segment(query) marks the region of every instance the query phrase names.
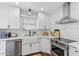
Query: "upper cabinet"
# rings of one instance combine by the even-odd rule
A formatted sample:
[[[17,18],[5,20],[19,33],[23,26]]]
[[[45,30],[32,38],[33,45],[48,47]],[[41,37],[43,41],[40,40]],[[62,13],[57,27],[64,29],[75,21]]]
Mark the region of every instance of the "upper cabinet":
[[[0,6],[0,29],[19,29],[20,27],[20,9],[18,8],[5,6]]]
[[[45,13],[40,12],[38,13],[37,24],[37,29],[50,29],[51,22],[50,21],[50,15],[49,15]]]
[[[8,22],[9,16],[9,12],[8,9],[9,11],[8,7],[0,6],[0,28],[8,28]]]
[[[18,8],[9,7],[9,18],[8,23],[10,27],[10,29],[19,29],[20,27],[20,9]]]

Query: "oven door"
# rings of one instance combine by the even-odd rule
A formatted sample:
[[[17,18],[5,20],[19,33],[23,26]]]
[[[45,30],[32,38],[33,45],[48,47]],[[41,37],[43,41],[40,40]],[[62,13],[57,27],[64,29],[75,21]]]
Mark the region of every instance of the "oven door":
[[[52,46],[51,52],[53,52],[51,54],[55,56],[64,56],[64,50],[60,49],[60,48],[53,45]]]

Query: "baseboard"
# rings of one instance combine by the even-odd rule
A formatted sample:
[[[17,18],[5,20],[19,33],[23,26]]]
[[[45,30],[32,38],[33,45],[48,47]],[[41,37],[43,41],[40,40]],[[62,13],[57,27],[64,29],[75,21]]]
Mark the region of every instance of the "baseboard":
[[[41,52],[41,56],[50,56],[50,54],[45,52]]]
[[[42,56],[50,56],[50,54],[49,53],[41,52],[35,52],[37,53],[33,53],[26,55],[23,56],[31,56],[36,54],[40,54]]]
[[[33,53],[26,55],[24,56],[31,56],[36,54],[40,54],[42,52],[37,52]]]

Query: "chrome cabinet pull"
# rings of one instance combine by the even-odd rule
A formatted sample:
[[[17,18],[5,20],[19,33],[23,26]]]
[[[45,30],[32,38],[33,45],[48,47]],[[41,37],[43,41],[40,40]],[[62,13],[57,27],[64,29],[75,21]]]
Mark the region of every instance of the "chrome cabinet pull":
[[[77,50],[74,52],[79,52]]]

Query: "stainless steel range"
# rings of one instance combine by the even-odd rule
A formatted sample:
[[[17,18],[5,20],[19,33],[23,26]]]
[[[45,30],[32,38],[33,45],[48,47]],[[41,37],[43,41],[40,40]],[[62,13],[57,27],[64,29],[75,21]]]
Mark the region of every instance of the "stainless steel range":
[[[70,54],[68,52],[69,48],[68,43],[76,42],[76,41],[68,39],[62,38],[60,38],[60,40],[51,39],[51,55],[55,55],[56,57],[56,55],[61,56],[68,56]]]

